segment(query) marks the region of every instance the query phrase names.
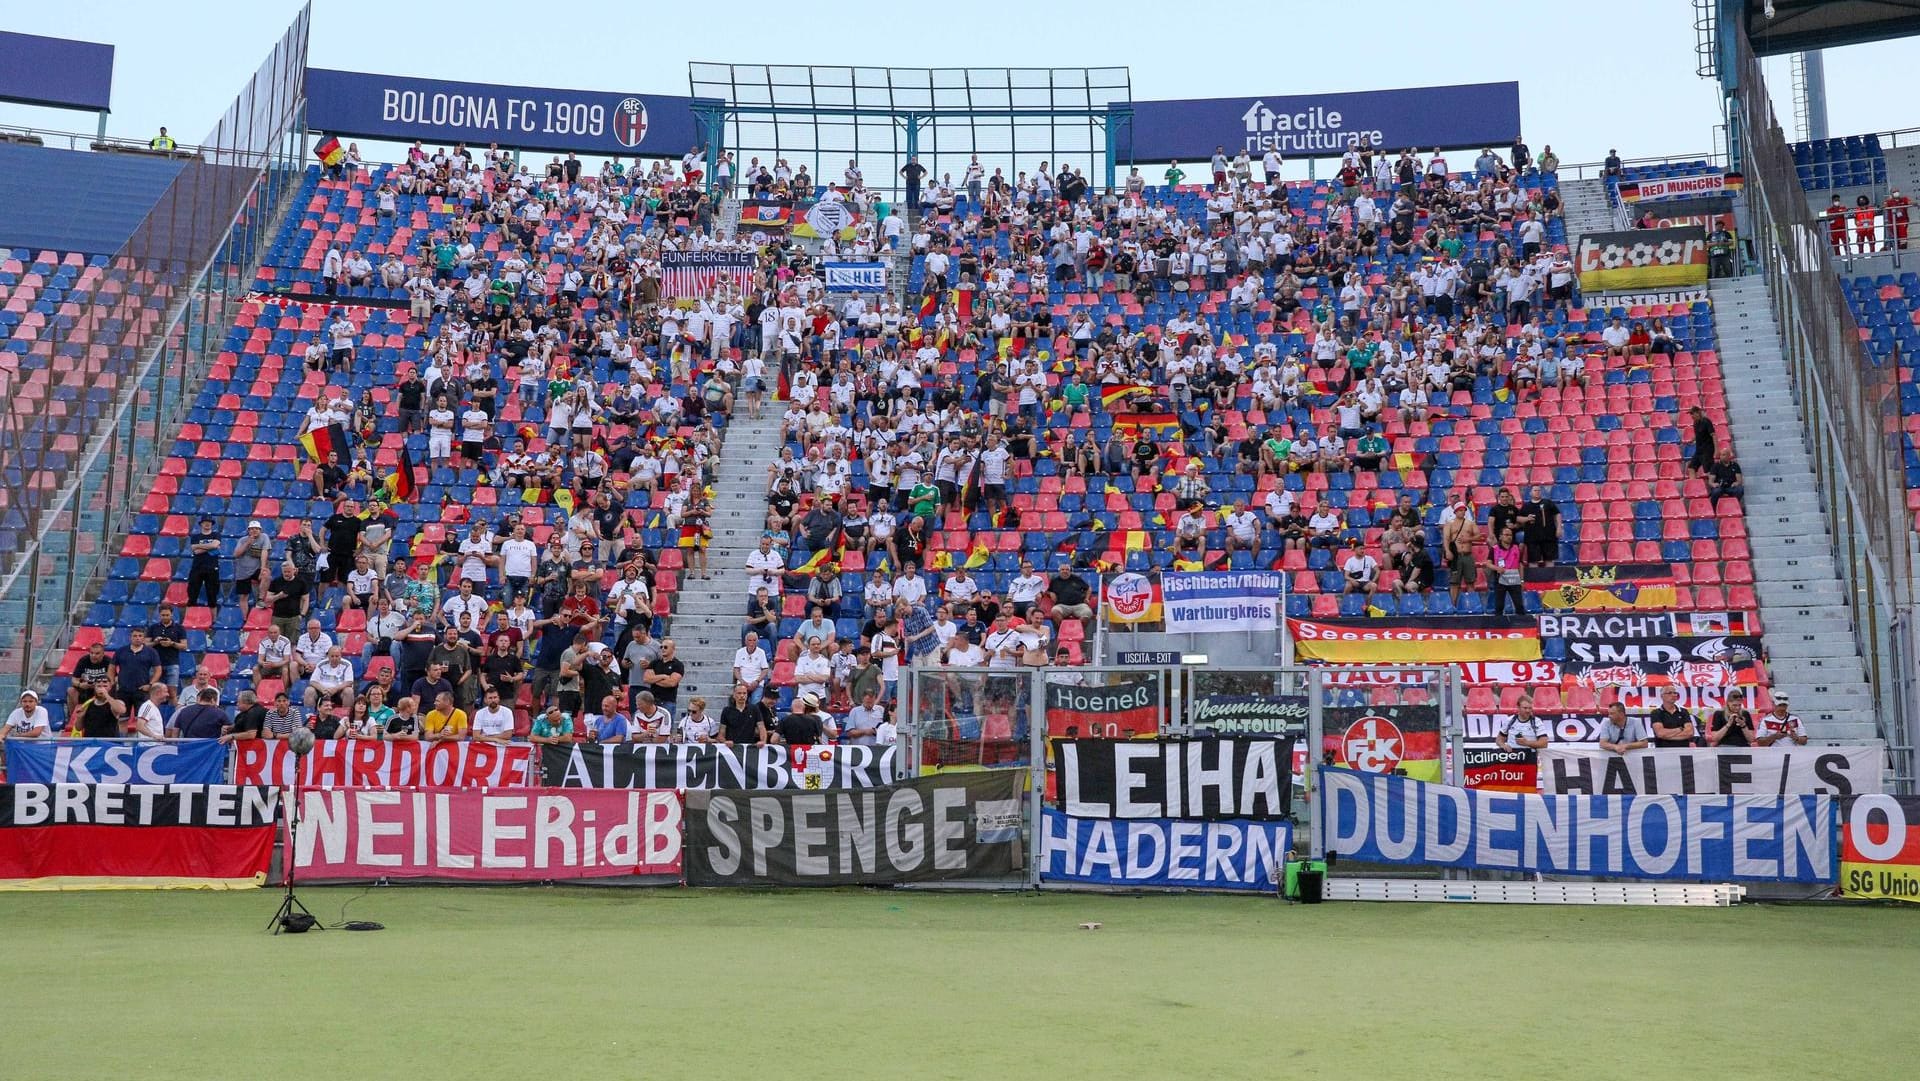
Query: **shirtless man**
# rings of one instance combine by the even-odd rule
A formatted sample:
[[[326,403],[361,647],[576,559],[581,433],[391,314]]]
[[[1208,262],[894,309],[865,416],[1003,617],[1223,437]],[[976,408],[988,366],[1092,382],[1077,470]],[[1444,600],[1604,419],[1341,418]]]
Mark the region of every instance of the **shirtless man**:
[[[1443,557],[1449,571],[1449,594],[1456,607],[1463,591],[1471,591],[1476,584],[1477,569],[1474,560],[1474,549],[1479,540],[1479,529],[1475,516],[1470,494],[1463,493],[1450,508],[1450,517],[1442,523],[1442,541]]]

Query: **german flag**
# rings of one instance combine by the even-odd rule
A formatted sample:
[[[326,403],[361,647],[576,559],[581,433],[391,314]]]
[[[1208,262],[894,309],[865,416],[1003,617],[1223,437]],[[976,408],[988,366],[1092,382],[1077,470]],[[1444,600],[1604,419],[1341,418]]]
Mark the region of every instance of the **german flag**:
[[[928,292],[922,297],[917,316],[922,319],[931,318],[936,314],[938,307],[938,299],[934,293]]]
[[[1101,387],[1100,395],[1102,407],[1112,413],[1118,405],[1134,397],[1150,395],[1152,391],[1148,387],[1135,384],[1108,384]]]
[[[695,526],[682,526],[679,530],[677,546],[683,549],[698,548],[704,532],[703,527]]]
[[[383,486],[386,501],[390,503],[401,502],[411,502],[416,497],[418,489],[414,466],[407,448],[402,447],[396,471],[385,478]]]
[[[298,442],[311,460],[318,464],[343,460],[348,451],[348,433],[343,425],[335,423],[307,432],[299,437]]]
[[[1114,416],[1113,425],[1116,432],[1136,436],[1143,434],[1165,439],[1180,437],[1184,432],[1177,417],[1172,412],[1156,412],[1122,413]]]
[[[337,165],[344,159],[345,151],[337,137],[329,135],[314,146],[313,152],[323,166],[331,168]]]

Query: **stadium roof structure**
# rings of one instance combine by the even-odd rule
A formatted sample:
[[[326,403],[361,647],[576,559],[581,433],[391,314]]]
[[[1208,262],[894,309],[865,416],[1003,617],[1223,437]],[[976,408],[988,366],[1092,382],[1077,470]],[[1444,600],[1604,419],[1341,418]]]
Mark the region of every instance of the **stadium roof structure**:
[[[1711,0],[1741,6],[1741,20],[1758,56],[1767,56],[1877,41],[1920,34],[1920,0],[1774,0],[1770,3],[1747,0]]]
[[[910,156],[917,156],[933,178],[950,171],[958,178],[973,153],[995,164],[1040,158],[1054,164],[1071,163],[1112,183],[1118,122],[1131,114],[1131,75],[1126,67],[1064,68],[916,68],[745,64],[694,62],[688,66],[692,97],[725,102],[694,106],[744,163],[757,155],[807,163],[814,177],[835,176],[845,158],[861,159],[868,177],[884,186]],[[870,164],[878,156],[891,165],[884,173]]]

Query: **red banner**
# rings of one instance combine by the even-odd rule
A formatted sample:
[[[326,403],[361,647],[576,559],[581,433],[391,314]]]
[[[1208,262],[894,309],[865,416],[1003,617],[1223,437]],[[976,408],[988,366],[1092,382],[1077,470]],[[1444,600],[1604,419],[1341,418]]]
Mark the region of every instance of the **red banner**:
[[[523,744],[496,744],[482,741],[432,743],[416,741],[331,740],[317,742],[303,763],[300,785],[328,788],[355,787],[382,788],[447,787],[524,787],[530,783],[531,746]],[[293,781],[295,758],[282,740],[252,740],[236,742],[235,783],[287,786]]]
[[[226,785],[138,785],[0,784],[0,889],[167,887],[234,888],[259,886],[265,882],[274,840],[275,793],[269,788]]]
[[[1463,748],[1461,776],[1465,787],[1497,791],[1533,793],[1538,790],[1538,770],[1535,751],[1524,748],[1502,750],[1496,746],[1468,746]]]
[[[421,878],[479,881],[535,881],[670,875],[677,882],[681,873],[684,806],[680,793],[660,790],[535,789],[488,792],[461,789],[402,791],[352,788],[302,790],[299,803],[301,818],[296,842],[289,844],[299,876],[319,880],[359,880]]]

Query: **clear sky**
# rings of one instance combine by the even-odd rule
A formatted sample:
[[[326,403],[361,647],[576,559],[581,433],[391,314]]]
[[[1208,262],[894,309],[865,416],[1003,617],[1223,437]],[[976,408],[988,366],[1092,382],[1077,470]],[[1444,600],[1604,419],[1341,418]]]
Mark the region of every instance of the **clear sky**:
[[[1200,6],[1113,0],[1100,4],[985,1],[862,7],[857,18],[821,17],[822,9],[747,0],[709,9],[703,25],[691,26],[658,3],[579,0],[555,4],[370,0],[315,0],[310,56],[313,66],[568,88],[686,94],[688,60],[914,66],[1128,66],[1136,99],[1275,94],[1518,80],[1525,133],[1536,153],[1550,143],[1565,162],[1595,161],[1616,145],[1626,157],[1706,152],[1720,118],[1716,86],[1696,76],[1692,5],[1686,0],[1614,0],[1603,4],[1502,0],[1380,0],[1363,6],[1223,0]],[[0,28],[112,43],[117,49],[110,133],[145,138],[163,123],[184,143],[203,137],[300,8],[294,0],[153,3],[147,0],[7,4]],[[1920,68],[1920,38],[1827,53],[1830,129],[1834,135],[1920,126],[1913,73]],[[0,104],[0,123],[91,131],[90,116]],[[1777,94],[1789,92],[1785,59],[1768,72]],[[526,24],[551,12],[558,18],[551,29]],[[1791,102],[1780,101],[1778,110],[1791,130]]]

